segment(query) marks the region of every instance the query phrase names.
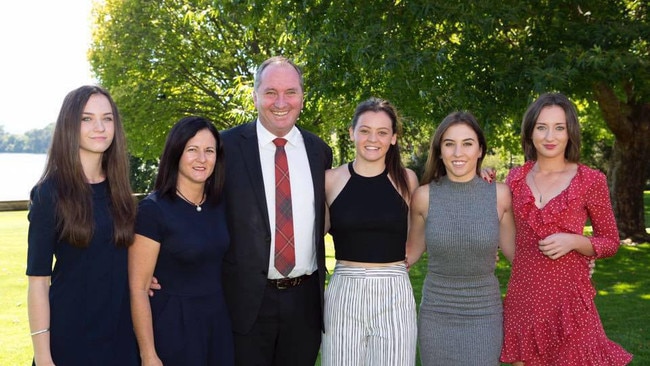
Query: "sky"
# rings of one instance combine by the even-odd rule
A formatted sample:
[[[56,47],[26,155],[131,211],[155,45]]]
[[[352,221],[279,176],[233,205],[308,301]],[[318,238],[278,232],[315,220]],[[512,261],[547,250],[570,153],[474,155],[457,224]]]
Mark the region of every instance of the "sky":
[[[84,84],[95,84],[86,55],[91,41],[91,12],[93,0],[50,0],[8,1],[0,1],[0,124],[6,133],[21,134],[32,129],[40,129],[55,121],[64,98],[68,92]]]

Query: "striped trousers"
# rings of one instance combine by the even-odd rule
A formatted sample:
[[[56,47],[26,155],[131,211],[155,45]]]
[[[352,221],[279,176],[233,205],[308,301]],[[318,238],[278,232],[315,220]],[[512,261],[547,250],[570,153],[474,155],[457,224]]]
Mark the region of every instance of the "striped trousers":
[[[387,267],[373,268],[354,267],[337,264],[325,293],[325,332],[323,336],[321,355],[322,366],[410,366],[415,365],[417,336],[416,306],[410,281],[405,265],[401,264]]]

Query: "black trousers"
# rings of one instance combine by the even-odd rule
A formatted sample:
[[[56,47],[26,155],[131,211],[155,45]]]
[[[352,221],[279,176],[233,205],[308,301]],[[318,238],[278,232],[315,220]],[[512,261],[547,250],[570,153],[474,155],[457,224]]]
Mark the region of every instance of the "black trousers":
[[[298,286],[284,289],[280,289],[270,286],[266,286],[261,308],[255,323],[251,331],[245,334],[234,333],[235,353],[235,364],[241,366],[313,366],[316,361],[321,341],[321,326],[322,312],[320,304],[320,287],[318,281],[318,274],[314,273],[310,278]]]

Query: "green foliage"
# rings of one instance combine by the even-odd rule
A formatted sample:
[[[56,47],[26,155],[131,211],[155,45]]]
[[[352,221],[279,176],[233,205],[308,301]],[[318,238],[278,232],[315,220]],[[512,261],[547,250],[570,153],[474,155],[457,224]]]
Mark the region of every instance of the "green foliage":
[[[403,149],[419,161],[434,125],[453,110],[471,110],[482,123],[491,145],[516,153],[519,147],[517,136],[522,112],[533,97],[543,91],[557,89],[580,98],[589,98],[596,78],[604,78],[613,85],[620,85],[622,73],[628,72],[627,80],[635,81],[647,72],[647,65],[640,59],[648,49],[643,37],[649,31],[642,21],[646,10],[639,2],[607,2],[601,9],[588,2],[579,6],[567,1],[551,1],[536,5],[515,1],[459,2],[402,1],[284,2],[267,0],[262,2],[179,1],[110,0],[96,10],[97,25],[90,55],[92,64],[103,84],[113,92],[125,116],[131,144],[136,155],[153,158],[159,153],[167,131],[176,119],[185,114],[203,114],[213,118],[221,129],[252,119],[254,114],[250,96],[253,70],[260,61],[273,54],[285,53],[303,65],[306,82],[306,101],[300,124],[330,140],[341,162],[350,158],[346,135],[352,110],[357,103],[371,96],[379,96],[390,100],[399,108],[404,120]],[[605,159],[612,140],[602,139],[596,134],[586,139],[590,148],[597,149]],[[641,73],[629,74],[627,66]],[[615,53],[617,62],[609,62]]]
[[[145,195],[151,192],[153,189],[158,169],[158,160],[149,160],[131,155],[129,156],[130,162],[130,174],[131,186],[134,193]]]
[[[503,148],[495,148],[491,154],[486,155],[483,161],[482,168],[493,168],[496,172],[496,181],[500,182],[504,182],[511,168],[522,165],[524,162],[524,156],[521,154],[513,154],[507,151]]]
[[[518,134],[521,118],[528,104],[543,91],[561,91],[583,106],[581,116],[584,129],[583,162],[620,175],[611,181],[614,195],[628,201],[640,198],[637,181],[650,175],[650,163],[642,169],[629,169],[640,160],[650,162],[650,122],[647,111],[650,106],[650,31],[647,1],[635,0],[552,0],[540,1],[490,0],[477,2],[416,0],[412,1],[293,1],[107,0],[96,8],[96,25],[90,59],[100,81],[112,92],[123,113],[133,155],[151,160],[159,156],[167,131],[176,120],[187,114],[201,114],[213,119],[220,129],[254,119],[255,112],[250,98],[254,68],[270,55],[285,54],[303,66],[306,87],[305,107],[298,124],[322,136],[334,148],[336,164],[349,160],[353,152],[346,133],[355,104],[371,96],[386,98],[398,107],[405,127],[401,139],[407,165],[419,168],[426,157],[428,141],[436,125],[451,111],[468,110],[477,116],[489,140],[490,153],[504,157],[521,152]],[[633,214],[620,211],[622,222],[635,221]],[[641,206],[622,201],[615,208]],[[632,231],[642,230],[642,224],[633,223]]]
[[[261,5],[244,2],[190,1],[174,0],[160,1],[130,0],[124,1],[108,0],[95,8],[96,27],[89,59],[102,84],[110,90],[123,114],[131,148],[134,154],[149,159],[159,156],[167,133],[174,122],[186,115],[203,115],[212,119],[219,128],[226,128],[252,119],[254,115],[250,96],[252,83],[251,72],[260,61],[275,53],[294,51],[289,39],[276,37],[283,24],[264,19],[273,15],[262,10]]]
[[[600,116],[600,112],[597,107],[591,103],[584,101],[584,107],[582,103],[578,103],[578,108],[581,112],[582,117],[580,121],[581,125],[581,139],[582,143],[581,150],[581,162],[607,173],[612,153],[612,147],[614,143],[614,136],[608,128]]]

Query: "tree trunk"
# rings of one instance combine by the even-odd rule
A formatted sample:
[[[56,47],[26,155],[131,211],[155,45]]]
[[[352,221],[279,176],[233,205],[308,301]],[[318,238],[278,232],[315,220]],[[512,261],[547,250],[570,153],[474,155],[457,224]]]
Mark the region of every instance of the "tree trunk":
[[[596,88],[596,97],[605,121],[615,136],[615,141],[608,174],[612,202],[620,236],[624,239],[630,238],[634,241],[650,241],[650,237],[645,228],[643,191],[649,175],[648,166],[650,159],[650,103],[635,103],[632,95],[627,95],[627,102],[620,101],[611,88],[603,84],[598,84]]]
[[[622,141],[616,140],[610,163],[609,177],[612,202],[621,238],[629,238],[635,241],[649,241],[650,236],[645,231],[643,192],[647,176],[643,162],[649,161],[650,154],[636,149],[640,141]],[[644,137],[647,142],[649,137]]]

